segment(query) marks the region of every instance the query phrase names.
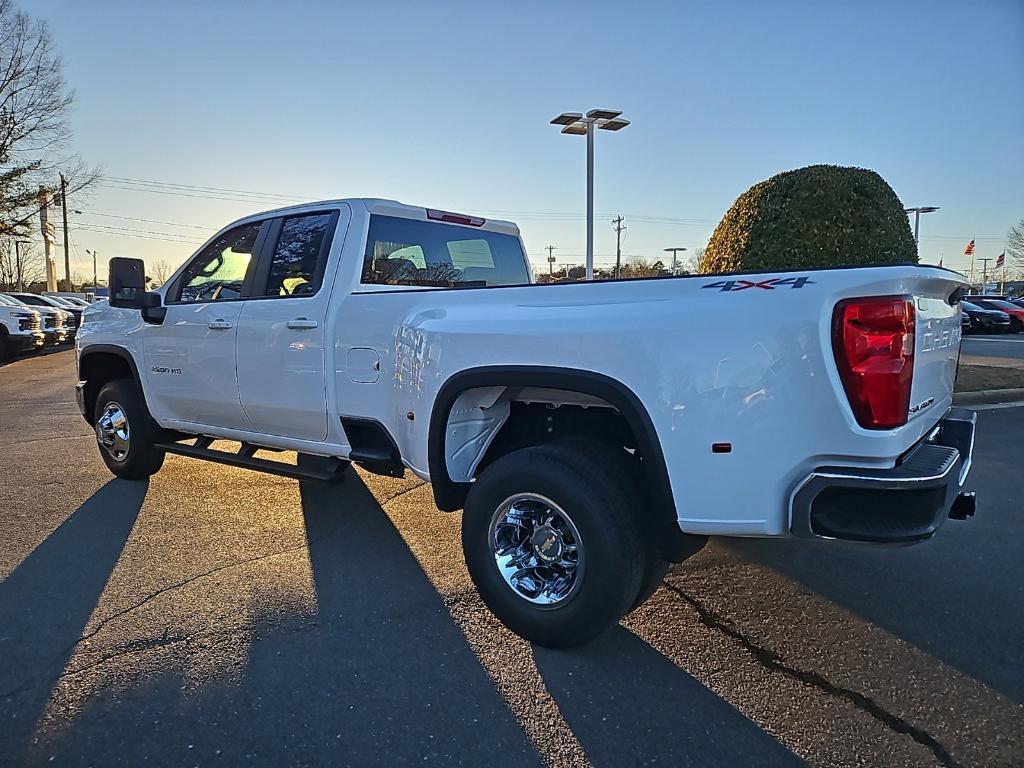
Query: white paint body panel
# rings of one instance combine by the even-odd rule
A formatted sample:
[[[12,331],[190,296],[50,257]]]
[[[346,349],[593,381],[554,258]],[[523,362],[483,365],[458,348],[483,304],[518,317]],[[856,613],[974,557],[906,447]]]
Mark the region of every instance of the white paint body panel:
[[[879,267],[794,273],[810,279],[801,287],[723,291],[712,284],[743,275],[454,290],[361,286],[359,280],[370,211],[425,218],[424,210],[376,200],[337,201],[352,211],[347,237],[336,234],[322,293],[331,297],[323,314],[322,385],[304,369],[299,375],[268,341],[266,354],[252,355],[256,339],[239,342],[239,372],[247,371],[244,402],[249,419],[274,429],[225,429],[184,419],[182,408],[166,408],[152,376],[142,382],[155,417],[164,426],[323,455],[347,456],[348,447],[339,416],[374,418],[386,426],[399,447],[404,463],[422,478],[429,479],[427,451],[430,414],[441,385],[458,372],[485,366],[551,366],[599,373],[619,381],[634,392],[647,409],[663,451],[681,529],[692,533],[778,537],[788,532],[788,501],[794,487],[817,465],[892,467],[897,457],[925,435],[949,407],[959,344],[959,310],[944,301],[952,290],[967,283],[956,273],[931,267]],[[841,384],[832,353],[831,322],[834,305],[843,298],[903,294],[919,298],[912,406],[921,406],[903,428],[867,431],[856,423]],[[158,326],[145,326],[137,313],[103,306],[89,309],[87,326],[79,333],[79,351],[96,343],[121,345],[142,363],[143,343]],[[327,413],[324,432],[284,431],[288,421],[271,410]],[[243,310],[243,336],[247,314],[275,302],[247,301]],[[309,383],[294,391],[282,385],[281,375]],[[713,442],[731,442],[732,453],[712,454]],[[487,222],[498,231],[515,231],[512,224]],[[260,378],[257,370],[286,369]],[[380,376],[370,375],[376,358]]]

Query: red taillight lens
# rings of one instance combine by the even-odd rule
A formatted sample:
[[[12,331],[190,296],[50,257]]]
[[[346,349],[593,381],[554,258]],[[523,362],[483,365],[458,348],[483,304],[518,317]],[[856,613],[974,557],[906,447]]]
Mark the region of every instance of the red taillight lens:
[[[483,226],[487,220],[483,218],[469,216],[432,209],[426,209],[428,219],[432,220],[477,227]]]
[[[914,361],[915,337],[915,311],[913,299],[908,296],[887,296],[844,300],[837,304],[833,317],[833,348],[837,365],[850,405],[859,424],[868,429],[887,429],[901,426],[908,421]]]

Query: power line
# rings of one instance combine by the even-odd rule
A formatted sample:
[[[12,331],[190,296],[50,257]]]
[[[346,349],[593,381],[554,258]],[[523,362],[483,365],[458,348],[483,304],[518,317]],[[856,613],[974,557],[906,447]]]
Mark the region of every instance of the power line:
[[[115,236],[135,237],[140,239],[157,240],[188,245],[201,245],[205,240],[194,239],[172,233],[159,233],[155,232],[151,234],[149,230],[138,230],[126,228],[98,228],[103,225],[86,224],[77,226],[78,230],[100,234]]]
[[[172,222],[127,216],[91,211],[85,211],[85,215],[99,216],[139,222],[161,224],[161,225],[191,228],[211,232],[217,231],[219,227],[204,226],[177,222]]]
[[[254,195],[260,197],[275,197],[285,199],[304,199],[302,196],[287,194],[252,191],[229,188],[224,188],[202,185],[193,185],[123,177],[110,176],[104,178],[120,183],[126,183],[149,186],[176,188],[214,192],[247,195]]]

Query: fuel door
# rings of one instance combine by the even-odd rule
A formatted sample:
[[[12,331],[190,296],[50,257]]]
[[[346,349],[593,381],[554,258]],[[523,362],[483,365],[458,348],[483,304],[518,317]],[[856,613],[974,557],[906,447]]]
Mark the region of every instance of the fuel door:
[[[348,351],[346,366],[348,376],[351,381],[358,383],[373,383],[378,381],[380,369],[380,359],[375,349],[362,347],[354,347]]]

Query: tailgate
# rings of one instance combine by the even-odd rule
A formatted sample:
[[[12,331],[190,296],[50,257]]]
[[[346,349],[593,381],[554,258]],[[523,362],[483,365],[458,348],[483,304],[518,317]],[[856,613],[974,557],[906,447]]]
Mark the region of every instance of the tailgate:
[[[941,417],[951,404],[960,349],[961,331],[961,309],[959,303],[950,304],[949,297],[960,285],[954,279],[927,278],[914,285],[913,295],[915,306],[915,354],[910,403],[910,422],[922,417],[933,421]]]

